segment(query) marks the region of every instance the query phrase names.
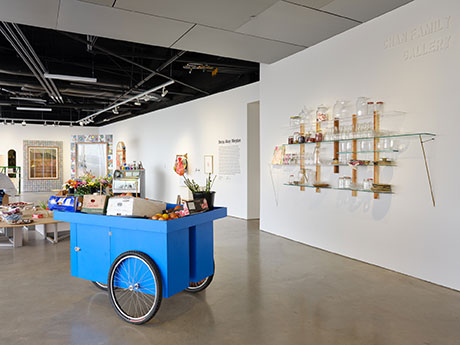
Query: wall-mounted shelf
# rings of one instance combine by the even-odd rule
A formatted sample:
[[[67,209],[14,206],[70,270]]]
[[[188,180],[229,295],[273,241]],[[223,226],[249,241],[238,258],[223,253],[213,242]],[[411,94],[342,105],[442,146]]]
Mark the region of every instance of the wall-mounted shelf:
[[[377,191],[358,188],[318,187],[307,183],[311,182],[306,177],[306,166],[316,166],[315,181],[321,182],[321,166],[330,166],[334,168],[334,173],[339,173],[340,167],[347,166],[352,167],[351,176],[351,186],[358,186],[358,167],[373,167],[373,185],[380,185],[380,166],[395,166],[394,160],[389,163],[382,162],[380,153],[398,153],[399,149],[394,149],[395,143],[390,139],[418,139],[421,146],[433,204],[435,207],[435,202],[427,160],[424,147],[424,143],[435,139],[436,135],[428,132],[406,133],[391,133],[380,129],[380,120],[382,116],[379,111],[375,111],[366,118],[355,115],[345,119],[337,119],[320,122],[316,122],[312,128],[313,138],[319,133],[327,133],[324,141],[286,144],[282,145],[283,149],[289,147],[299,147],[299,153],[298,164],[302,178],[294,184],[284,184],[288,186],[299,187],[302,192],[308,188],[315,189],[318,194],[323,189],[343,190],[351,191],[353,196],[357,196],[358,192],[374,193],[374,199],[378,199],[380,194],[394,194],[388,191]],[[343,163],[322,163],[323,159],[319,158],[321,144],[328,144],[333,143],[333,161],[338,162],[346,153],[352,161],[359,161],[358,154],[373,154],[372,164],[354,165]],[[314,145],[314,162],[305,159],[305,149],[310,145]],[[303,136],[310,131],[305,130],[311,127],[301,122],[296,130],[300,129],[299,135]],[[342,134],[338,132],[344,122],[351,122],[350,131]],[[366,130],[359,131],[358,121],[367,120]],[[367,147],[360,146],[368,150],[359,150],[358,142],[370,141]],[[339,148],[341,142],[351,142],[351,145],[347,144],[340,152]],[[404,114],[399,111],[398,115]],[[292,166],[292,163],[285,166]]]
[[[361,188],[340,188],[332,186],[322,187],[317,187],[317,186],[302,184],[304,185],[296,184],[292,184],[286,183],[283,185],[293,187],[300,187],[316,189],[318,188],[321,189],[329,189],[333,190],[350,191],[363,192],[381,194],[394,194],[394,192],[387,192],[381,191],[379,192],[365,189]]]
[[[317,143],[326,143],[343,142],[347,142],[355,140],[359,141],[368,140],[380,139],[391,138],[412,138],[416,139],[421,137],[423,141],[429,140],[437,136],[435,135],[437,134],[423,132],[425,133],[408,133],[390,134],[386,134],[371,136],[351,138],[324,140]],[[315,142],[309,142],[305,143],[284,144],[284,146],[312,145],[318,144]]]

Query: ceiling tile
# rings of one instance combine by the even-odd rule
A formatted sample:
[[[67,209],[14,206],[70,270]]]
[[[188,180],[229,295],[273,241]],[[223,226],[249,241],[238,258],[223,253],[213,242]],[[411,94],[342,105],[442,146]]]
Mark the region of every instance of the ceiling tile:
[[[359,24],[358,23],[344,18],[331,15],[318,11],[284,2],[279,2],[255,18],[238,29],[237,32],[263,37],[270,39],[306,46],[311,46],[317,43],[349,29]]]
[[[109,7],[100,6],[73,0],[61,0],[57,29],[61,30],[112,38],[141,43],[166,47],[171,45],[194,25],[181,22],[117,9]]]
[[[246,35],[197,25],[174,45],[173,48],[205,53],[264,63],[272,63],[297,52],[304,49],[304,47],[289,44]]]
[[[364,22],[372,19],[385,13],[395,9],[414,0],[335,0],[320,9],[358,20]]]
[[[56,26],[59,3],[59,0],[43,0],[39,1],[21,0],[0,0],[0,20],[3,21],[11,22],[49,28],[55,28]]]
[[[96,4],[112,7],[113,3],[114,5],[115,0],[78,0],[81,1]]]
[[[117,0],[114,7],[135,11],[176,19],[229,30],[234,30],[242,25],[249,20],[252,15],[256,15],[262,12],[278,1],[276,0],[175,0]]]
[[[301,5],[309,7],[311,7],[319,9],[336,0],[282,0],[284,1]]]

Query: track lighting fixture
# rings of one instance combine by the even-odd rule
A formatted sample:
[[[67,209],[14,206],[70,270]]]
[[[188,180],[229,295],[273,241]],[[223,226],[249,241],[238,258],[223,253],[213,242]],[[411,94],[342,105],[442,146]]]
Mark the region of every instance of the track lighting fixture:
[[[115,107],[112,111],[113,113],[117,115],[118,113],[119,115],[118,107]]]
[[[139,106],[141,106],[141,104],[139,100],[140,99],[136,99],[134,103],[134,105]]]
[[[82,126],[85,124],[82,122],[79,123],[81,127]]]
[[[12,120],[10,124],[13,126],[15,124],[13,120]]]
[[[21,126],[26,126],[26,122],[24,119],[21,124],[23,125]]]
[[[45,121],[43,125],[46,126],[47,126],[47,122]]]
[[[168,91],[165,87],[163,87],[161,95],[162,98],[163,96],[163,98],[167,95]]]

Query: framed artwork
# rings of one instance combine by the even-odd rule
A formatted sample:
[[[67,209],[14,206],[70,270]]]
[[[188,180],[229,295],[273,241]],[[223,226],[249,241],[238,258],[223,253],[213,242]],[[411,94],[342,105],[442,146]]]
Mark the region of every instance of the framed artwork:
[[[29,146],[28,149],[28,178],[32,180],[55,180],[59,178],[59,163],[58,159],[59,155],[59,147],[39,147]]]
[[[204,173],[207,174],[213,174],[213,155],[205,155],[204,158]]]

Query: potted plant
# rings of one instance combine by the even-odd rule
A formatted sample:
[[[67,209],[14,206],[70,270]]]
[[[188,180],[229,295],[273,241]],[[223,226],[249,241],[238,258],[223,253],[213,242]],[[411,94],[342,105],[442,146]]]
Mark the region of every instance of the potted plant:
[[[217,176],[211,177],[211,174],[209,174],[206,179],[205,187],[201,188],[193,179],[190,179],[184,176],[184,181],[186,185],[192,193],[194,199],[205,198],[208,204],[210,210],[212,210],[214,206],[215,192],[211,190]]]

